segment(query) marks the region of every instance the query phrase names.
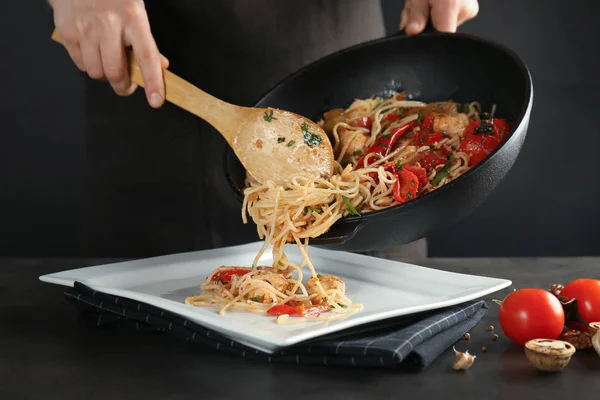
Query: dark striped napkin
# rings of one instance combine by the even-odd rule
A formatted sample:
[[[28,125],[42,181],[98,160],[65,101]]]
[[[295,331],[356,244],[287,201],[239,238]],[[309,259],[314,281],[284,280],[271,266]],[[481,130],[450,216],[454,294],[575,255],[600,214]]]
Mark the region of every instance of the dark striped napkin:
[[[268,354],[241,344],[207,328],[178,315],[144,303],[95,291],[76,281],[74,286],[65,292],[66,299],[77,308],[86,323],[98,327],[114,326],[142,331],[165,332],[180,339],[193,342],[248,359],[273,363],[313,364],[366,367],[395,367],[401,364],[422,369],[426,368],[445,350],[451,346],[478,323],[487,311],[488,307],[484,301],[473,301],[427,313],[422,313],[347,330],[296,345],[273,354]]]

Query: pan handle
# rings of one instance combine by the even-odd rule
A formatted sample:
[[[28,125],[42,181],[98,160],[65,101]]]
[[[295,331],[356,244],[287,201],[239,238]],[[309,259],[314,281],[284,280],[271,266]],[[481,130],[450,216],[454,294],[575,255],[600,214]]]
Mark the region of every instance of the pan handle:
[[[325,233],[315,238],[310,239],[310,244],[320,245],[343,244],[351,240],[368,222],[364,220],[357,220],[355,221],[339,222],[335,224]]]

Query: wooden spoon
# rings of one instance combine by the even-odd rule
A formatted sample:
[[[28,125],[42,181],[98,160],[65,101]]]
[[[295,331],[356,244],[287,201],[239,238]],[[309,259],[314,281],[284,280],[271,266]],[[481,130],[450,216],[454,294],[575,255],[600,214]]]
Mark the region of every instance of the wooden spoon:
[[[281,185],[290,175],[302,173],[327,179],[333,174],[334,158],[331,143],[322,128],[310,120],[294,113],[277,109],[252,108],[233,105],[218,99],[210,95],[169,71],[164,69],[165,93],[166,100],[196,115],[209,123],[224,137],[246,169],[258,182],[272,181]],[[144,83],[141,71],[134,57],[129,51],[128,58],[132,82],[142,87]],[[51,37],[54,41],[61,42],[56,30]]]

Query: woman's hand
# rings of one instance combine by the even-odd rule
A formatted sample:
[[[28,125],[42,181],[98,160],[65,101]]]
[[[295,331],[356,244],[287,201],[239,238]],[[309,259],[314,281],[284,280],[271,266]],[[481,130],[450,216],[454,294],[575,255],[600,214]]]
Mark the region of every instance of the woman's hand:
[[[125,48],[131,46],[142,73],[147,99],[152,107],[160,107],[164,102],[164,91],[163,68],[168,68],[168,60],[160,54],[151,31],[143,0],[49,0],[54,10],[54,22],[61,41],[67,50],[71,58],[81,71],[87,72],[92,79],[107,79],[116,93],[122,96],[127,96],[133,93],[138,85],[131,83],[126,55]]]
[[[423,31],[430,17],[434,27],[437,31],[455,33],[458,26],[475,17],[479,11],[479,5],[477,0],[406,0],[402,15],[399,30],[405,30],[407,35],[417,35]]]

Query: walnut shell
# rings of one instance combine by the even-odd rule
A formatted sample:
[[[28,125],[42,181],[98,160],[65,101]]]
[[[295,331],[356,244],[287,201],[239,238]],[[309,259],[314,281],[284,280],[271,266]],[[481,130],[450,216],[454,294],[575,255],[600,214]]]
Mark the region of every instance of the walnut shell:
[[[574,330],[566,330],[559,336],[558,340],[564,341],[569,343],[573,345],[577,350],[582,350],[587,349],[592,347],[592,335],[586,332],[582,332]]]
[[[528,359],[537,369],[548,372],[556,372],[565,368],[568,364],[572,356],[576,351],[575,347],[571,344],[565,341],[546,339],[534,339],[529,341],[525,345],[525,352]]]

